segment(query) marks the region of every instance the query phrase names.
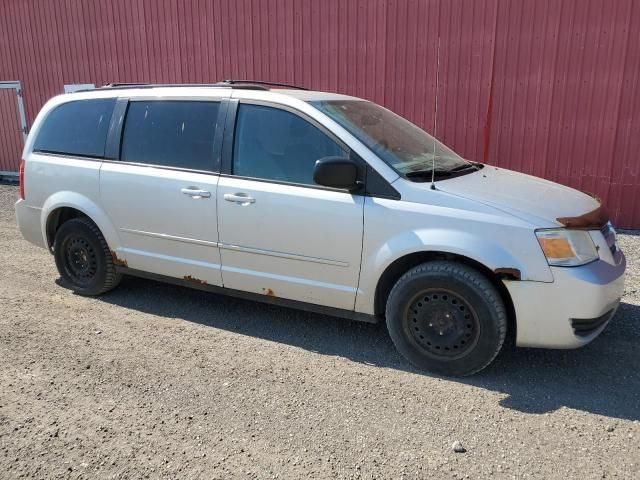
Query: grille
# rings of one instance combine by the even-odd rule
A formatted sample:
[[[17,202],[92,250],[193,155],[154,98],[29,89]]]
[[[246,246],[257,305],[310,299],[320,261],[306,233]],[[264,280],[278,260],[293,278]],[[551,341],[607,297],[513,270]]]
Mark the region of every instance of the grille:
[[[573,329],[576,336],[584,337],[588,336],[594,332],[603,325],[607,323],[611,318],[616,309],[612,309],[603,315],[595,318],[585,319],[570,319],[571,325]]]

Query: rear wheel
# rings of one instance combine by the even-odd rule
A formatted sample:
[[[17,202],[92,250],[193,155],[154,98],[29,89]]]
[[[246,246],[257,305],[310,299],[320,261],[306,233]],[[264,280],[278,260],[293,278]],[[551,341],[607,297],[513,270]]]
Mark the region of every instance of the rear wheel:
[[[400,278],[390,293],[386,308],[387,325],[391,338],[401,354],[419,368],[447,375],[470,375],[483,369],[496,357],[504,342],[507,329],[507,317],[505,308],[499,293],[487,278],[479,272],[465,265],[448,261],[435,261],[416,266]]]
[[[120,281],[121,275],[117,273],[106,241],[97,226],[89,218],[81,217],[69,220],[62,225],[56,233],[54,243],[54,255],[57,268],[63,280],[78,294],[90,296],[102,294],[116,287]]]

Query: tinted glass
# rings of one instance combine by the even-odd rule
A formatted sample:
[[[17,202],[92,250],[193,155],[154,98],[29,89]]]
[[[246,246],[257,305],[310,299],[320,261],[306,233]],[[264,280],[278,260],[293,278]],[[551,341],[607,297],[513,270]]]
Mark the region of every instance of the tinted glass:
[[[108,129],[116,99],[111,98],[74,101],[60,105],[47,115],[34,143],[34,151],[94,157],[103,157]]]
[[[448,170],[469,164],[453,151],[420,128],[402,117],[372,102],[351,100],[333,100],[331,101],[316,101],[310,102],[317,108],[331,117],[366,145],[399,172],[405,174],[426,169],[431,169],[434,162],[436,169]]]
[[[186,101],[136,101],[129,104],[124,127],[121,151],[121,160],[132,162],[209,171],[214,170],[213,146],[216,123],[220,102]]]
[[[305,184],[314,184],[313,173],[316,160],[330,156],[347,156],[346,152],[334,141],[319,129],[307,121],[292,113],[271,107],[244,104],[239,106],[236,128],[234,148],[234,162],[233,171],[235,175]]]

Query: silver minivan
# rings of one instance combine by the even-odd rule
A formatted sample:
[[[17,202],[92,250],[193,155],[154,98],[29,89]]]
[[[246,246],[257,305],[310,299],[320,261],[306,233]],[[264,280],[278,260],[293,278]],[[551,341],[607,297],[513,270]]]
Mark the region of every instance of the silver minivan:
[[[41,109],[26,143],[21,168],[21,196],[15,207],[21,232],[28,241],[51,250],[63,282],[80,295],[98,295],[114,288],[125,273],[366,322],[385,322],[397,348],[413,365],[445,375],[468,375],[483,369],[496,357],[509,333],[520,347],[575,348],[591,342],[613,317],[623,292],[625,257],[616,244],[615,232],[602,205],[594,197],[542,179],[464,159],[418,127],[379,105],[354,97],[259,82],[227,81],[211,85],[116,85],[54,97]]]

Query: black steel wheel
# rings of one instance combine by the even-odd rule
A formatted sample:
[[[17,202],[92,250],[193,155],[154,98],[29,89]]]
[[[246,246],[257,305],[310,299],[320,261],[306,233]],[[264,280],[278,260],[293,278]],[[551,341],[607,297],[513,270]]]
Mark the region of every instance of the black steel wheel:
[[[81,286],[85,286],[91,283],[97,273],[98,268],[97,253],[84,236],[75,234],[66,237],[62,246],[64,252],[63,265],[66,275],[71,279],[73,283]]]
[[[493,360],[500,350],[506,336],[507,316],[500,294],[489,280],[481,273],[466,265],[447,261],[434,261],[415,267],[400,278],[390,293],[386,309],[386,319],[389,332],[396,347],[411,363],[423,369],[448,375],[470,375],[483,369]]]
[[[416,347],[422,349],[426,355],[430,355],[436,358],[444,357],[455,358],[462,357],[477,344],[480,332],[480,325],[478,317],[474,309],[464,298],[451,290],[437,289],[428,289],[418,293],[408,305],[405,311],[405,329],[415,343]]]
[[[110,251],[105,240],[97,226],[89,219],[85,217],[79,217],[67,221],[57,230],[54,242],[54,255],[57,267],[61,277],[75,292],[84,295],[98,295],[116,287],[122,276],[116,272]]]

